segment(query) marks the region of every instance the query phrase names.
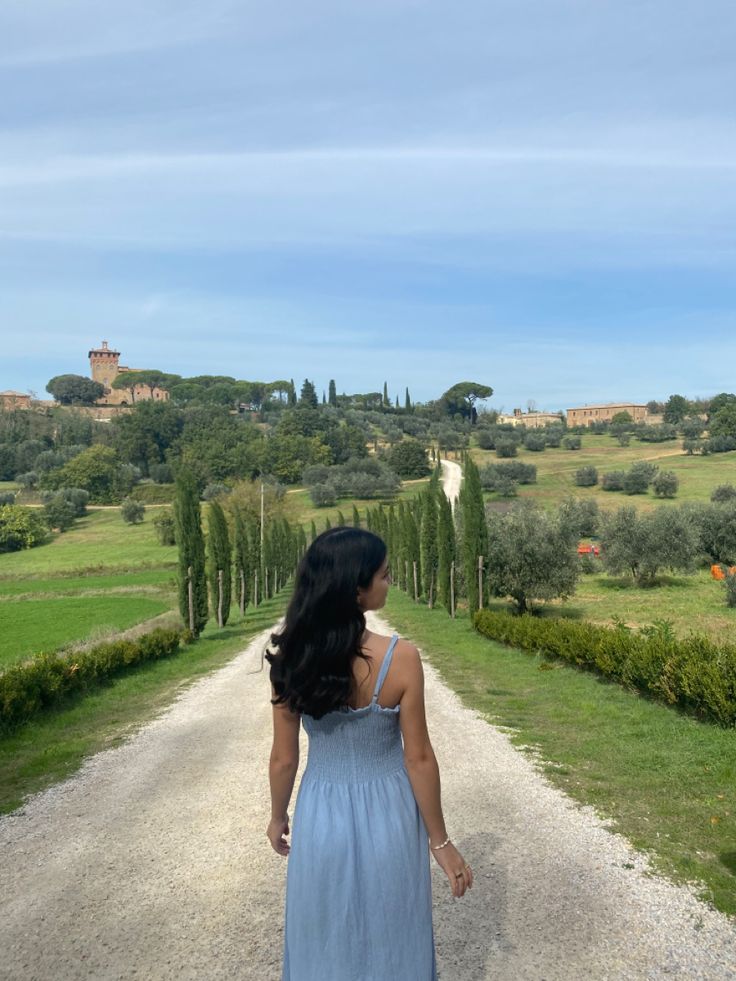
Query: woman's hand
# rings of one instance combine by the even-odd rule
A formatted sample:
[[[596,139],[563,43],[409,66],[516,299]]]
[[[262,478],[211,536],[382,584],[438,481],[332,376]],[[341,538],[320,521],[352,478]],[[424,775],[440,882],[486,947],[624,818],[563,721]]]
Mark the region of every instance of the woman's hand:
[[[283,856],[288,856],[290,850],[290,846],[285,837],[289,834],[289,821],[288,814],[282,818],[272,818],[269,824],[266,832],[273,849],[279,854]]]
[[[455,898],[463,896],[467,888],[471,888],[473,883],[473,874],[470,866],[466,864],[462,856],[451,842],[439,850],[432,850],[433,855],[447,876],[452,894]]]

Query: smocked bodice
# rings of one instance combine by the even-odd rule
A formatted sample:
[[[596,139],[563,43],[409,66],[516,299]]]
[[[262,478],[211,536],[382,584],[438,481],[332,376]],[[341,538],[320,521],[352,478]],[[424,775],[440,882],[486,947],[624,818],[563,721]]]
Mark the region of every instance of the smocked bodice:
[[[378,704],[378,696],[391,662],[398,636],[394,635],[381,667],[371,702],[366,706],[356,709],[349,708],[330,712],[318,720],[306,714],[302,716],[302,723],[309,739],[308,760],[304,775],[335,782],[367,781],[395,772],[404,767],[403,748],[399,723],[399,706],[383,707]]]

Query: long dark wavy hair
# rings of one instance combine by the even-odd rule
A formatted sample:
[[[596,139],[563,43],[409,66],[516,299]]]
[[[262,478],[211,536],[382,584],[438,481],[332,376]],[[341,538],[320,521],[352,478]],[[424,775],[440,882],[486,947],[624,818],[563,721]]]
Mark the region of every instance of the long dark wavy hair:
[[[278,651],[265,654],[271,666],[270,676],[276,695],[272,704],[286,704],[291,711],[307,714],[317,719],[331,711],[346,708],[353,690],[352,666],[356,657],[370,660],[360,647],[365,627],[365,616],[358,604],[357,588],[367,589],[386,556],[386,545],[380,537],[360,528],[341,526],[326,531],[314,539],[297,568],[295,588],[287,610],[283,629],[271,635],[271,641]]]

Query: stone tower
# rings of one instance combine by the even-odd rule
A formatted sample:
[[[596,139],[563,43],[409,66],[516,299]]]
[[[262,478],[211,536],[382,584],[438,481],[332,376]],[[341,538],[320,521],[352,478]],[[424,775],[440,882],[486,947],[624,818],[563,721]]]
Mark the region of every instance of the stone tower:
[[[104,386],[106,393],[110,390],[113,381],[119,373],[119,364],[120,352],[109,349],[107,340],[103,340],[100,348],[90,350],[88,354],[92,380],[99,382]]]

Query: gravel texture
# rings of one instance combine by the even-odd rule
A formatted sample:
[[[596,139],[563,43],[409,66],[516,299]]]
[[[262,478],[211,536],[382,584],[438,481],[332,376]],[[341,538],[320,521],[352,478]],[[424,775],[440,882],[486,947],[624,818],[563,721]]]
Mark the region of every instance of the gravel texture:
[[[0,819],[2,870],[0,874],[0,977],[4,979],[238,979],[279,981],[285,861],[271,850],[264,833],[269,811],[267,764],[270,745],[270,710],[267,672],[260,667],[265,632],[231,663],[186,690],[166,713],[145,727],[122,746],[91,757],[76,776],[28,800],[21,810]],[[440,977],[445,981],[523,981],[686,978],[714,981],[736,978],[736,925],[700,903],[690,891],[646,874],[647,861],[586,808],[577,806],[546,782],[530,759],[513,747],[506,735],[463,706],[426,663],[427,708],[430,730],[442,773],[444,807],[449,830],[475,871],[475,887],[461,900],[453,900],[439,866],[434,866],[435,927]],[[391,633],[387,623],[371,615],[371,629]]]

